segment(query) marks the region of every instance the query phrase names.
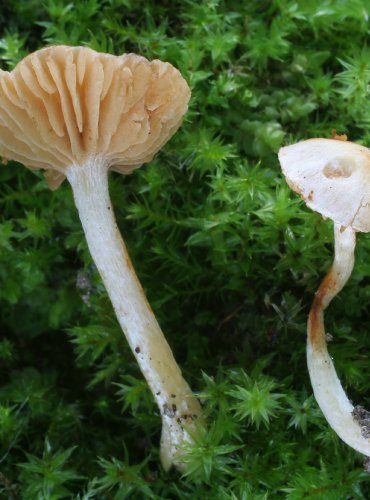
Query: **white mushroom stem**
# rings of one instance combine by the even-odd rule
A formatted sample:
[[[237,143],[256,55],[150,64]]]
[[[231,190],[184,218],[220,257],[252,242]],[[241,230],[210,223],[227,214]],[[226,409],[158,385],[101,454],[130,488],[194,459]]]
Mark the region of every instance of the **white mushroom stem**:
[[[71,165],[65,172],[72,187],[75,201],[86,237],[90,252],[107,290],[119,322],[143,374],[147,381],[158,405],[162,417],[161,460],[166,471],[174,464],[181,469],[181,453],[179,446],[192,441],[187,429],[195,429],[197,420],[200,420],[201,408],[183,377],[170,348],[152,311],[133,268],[123,240],[116,223],[108,189],[108,165],[101,158],[91,157],[82,165]]]
[[[327,349],[324,322],[324,311],[328,306],[333,298],[340,292],[350,277],[354,265],[355,231],[350,227],[344,229],[336,223],[334,228],[335,242],[335,255],[333,265],[321,284],[317,292],[309,315],[308,326],[307,359],[310,377],[316,400],[329,424],[342,440],[357,451],[370,457],[370,440],[362,434],[363,430],[352,414],[354,408],[345,393],[336,373],[334,366]]]

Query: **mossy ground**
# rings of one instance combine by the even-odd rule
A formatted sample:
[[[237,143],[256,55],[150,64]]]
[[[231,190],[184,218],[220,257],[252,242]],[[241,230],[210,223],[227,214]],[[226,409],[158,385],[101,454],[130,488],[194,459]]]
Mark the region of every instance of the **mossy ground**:
[[[332,252],[332,224],[309,210],[287,186],[281,174],[276,154],[281,145],[314,136],[330,137],[332,128],[367,146],[370,142],[370,50],[368,46],[370,6],[368,0],[265,0],[231,1],[51,0],[2,0],[0,7],[0,56],[2,69],[11,69],[24,55],[46,44],[80,44],[117,54],[130,51],[172,62],[180,69],[192,88],[191,106],[182,128],[153,162],[128,177],[111,175],[111,193],[118,221],[143,286],[189,383],[202,399],[209,427],[188,456],[188,475],[162,471],[158,458],[160,417],[116,321],[109,301],[89,255],[68,185],[50,193],[40,173],[32,173],[19,164],[11,163],[0,168],[0,334],[0,499],[223,499],[364,499],[370,496],[369,477],[363,470],[363,459],[339,441],[328,427],[313,398],[306,367],[305,350],[306,319],[312,297],[330,263]],[[326,320],[334,339],[330,347],[338,372],[355,403],[370,406],[369,362],[370,236],[359,234],[356,265],[349,284],[331,306]]]

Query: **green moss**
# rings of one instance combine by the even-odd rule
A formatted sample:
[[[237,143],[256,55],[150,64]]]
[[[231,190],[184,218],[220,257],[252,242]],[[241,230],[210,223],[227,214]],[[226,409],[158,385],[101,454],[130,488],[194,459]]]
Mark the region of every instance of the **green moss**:
[[[117,499],[248,499],[287,498],[344,499],[369,497],[369,476],[362,470],[362,458],[340,442],[327,425],[312,396],[305,360],[305,333],[308,308],[320,280],[330,264],[332,249],[332,226],[306,209],[282,178],[276,155],[280,145],[311,136],[329,137],[333,128],[366,145],[370,139],[368,20],[369,6],[366,0],[165,1],[123,0],[49,0],[45,2],[2,0],[0,8],[0,57],[2,69],[10,69],[27,53],[50,43],[80,44],[117,54],[130,51],[169,61],[181,70],[192,87],[192,100],[182,128],[152,163],[127,177],[111,175],[111,193],[119,225],[144,288],[188,381],[200,395],[210,427],[187,455],[188,474],[164,473],[159,463],[160,416],[118,326],[105,291],[90,258],[68,185],[50,193],[40,173],[33,173],[13,162],[0,168],[0,497],[15,499]],[[330,348],[340,375],[355,403],[369,404],[368,352],[370,236],[359,235],[356,266],[351,280],[328,311],[328,330],[335,336]]]

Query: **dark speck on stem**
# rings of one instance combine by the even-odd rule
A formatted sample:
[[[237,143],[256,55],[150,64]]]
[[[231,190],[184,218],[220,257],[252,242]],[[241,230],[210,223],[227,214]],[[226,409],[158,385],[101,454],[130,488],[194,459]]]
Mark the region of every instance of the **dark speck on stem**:
[[[170,405],[165,404],[163,406],[163,411],[164,415],[168,416],[170,418],[174,418],[175,416],[176,410],[176,406],[174,405],[172,405],[172,408],[168,406]]]
[[[352,412],[352,415],[354,419],[359,425],[361,428],[361,434],[365,439],[369,439],[370,437],[370,412],[362,407],[363,406],[355,406]]]

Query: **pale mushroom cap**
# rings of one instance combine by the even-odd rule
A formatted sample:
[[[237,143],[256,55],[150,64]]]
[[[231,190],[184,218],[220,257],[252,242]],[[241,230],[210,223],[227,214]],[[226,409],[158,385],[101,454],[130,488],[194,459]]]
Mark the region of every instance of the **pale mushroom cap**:
[[[117,56],[99,53],[84,47],[51,46],[30,54],[19,63],[12,72],[0,71],[0,156],[6,160],[16,160],[31,168],[42,168],[47,170],[47,178],[51,187],[57,187],[64,179],[63,171],[71,164],[83,164],[89,156],[102,156],[110,167],[122,173],[129,173],[142,164],[151,160],[155,154],[179,127],[191,96],[189,88],[179,71],[170,64],[155,60],[150,62],[143,57],[132,54]]]
[[[365,232],[370,231],[370,150],[363,146],[350,142],[333,139],[324,139],[318,138],[304,141],[281,148],[279,152],[279,159],[283,172],[290,187],[302,196],[307,206],[344,227],[350,226],[355,230]]]

